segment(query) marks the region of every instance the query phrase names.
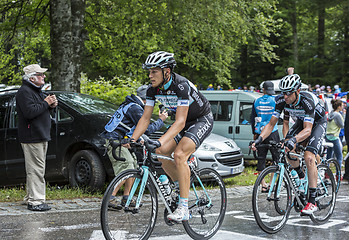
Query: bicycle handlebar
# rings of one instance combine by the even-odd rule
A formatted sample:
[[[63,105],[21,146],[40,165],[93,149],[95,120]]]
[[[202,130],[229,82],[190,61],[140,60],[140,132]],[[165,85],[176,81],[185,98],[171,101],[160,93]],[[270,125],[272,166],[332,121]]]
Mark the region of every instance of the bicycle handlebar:
[[[118,157],[116,154],[116,150],[119,146],[123,145],[119,142],[114,142],[114,140],[110,139],[109,142],[112,148],[112,155],[114,159],[118,161],[122,161],[124,162],[127,160],[124,158]]]

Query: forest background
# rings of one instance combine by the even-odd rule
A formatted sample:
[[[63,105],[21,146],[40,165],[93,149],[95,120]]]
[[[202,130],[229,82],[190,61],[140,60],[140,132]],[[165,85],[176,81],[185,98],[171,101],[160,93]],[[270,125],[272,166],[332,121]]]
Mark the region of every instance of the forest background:
[[[139,85],[147,82],[148,73],[140,68],[149,53],[162,50],[174,53],[178,64],[175,71],[191,80],[195,84],[206,89],[208,84],[219,85],[226,89],[236,88],[240,86],[258,86],[264,80],[280,79],[285,73],[286,67],[293,66],[305,84],[334,85],[338,83],[343,90],[349,90],[349,0],[278,0],[103,0],[2,0],[0,4],[0,83],[11,85],[21,84],[23,66],[36,63],[49,69],[46,81],[52,82],[52,89],[59,90],[91,92],[95,95],[116,94],[133,90]]]

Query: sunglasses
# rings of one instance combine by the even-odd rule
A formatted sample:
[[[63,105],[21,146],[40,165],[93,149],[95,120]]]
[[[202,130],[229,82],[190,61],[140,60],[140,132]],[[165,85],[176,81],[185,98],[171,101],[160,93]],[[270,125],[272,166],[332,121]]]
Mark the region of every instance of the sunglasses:
[[[282,92],[283,95],[285,95],[289,96],[293,94],[294,92],[295,91],[292,91],[288,92]]]
[[[40,76],[42,77],[46,74],[42,73],[36,73],[35,76]]]

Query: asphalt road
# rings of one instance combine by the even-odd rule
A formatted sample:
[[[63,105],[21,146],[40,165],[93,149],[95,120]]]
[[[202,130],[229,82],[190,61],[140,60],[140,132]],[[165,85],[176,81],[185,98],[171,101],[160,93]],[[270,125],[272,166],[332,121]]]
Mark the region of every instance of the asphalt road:
[[[52,201],[48,202],[52,206],[52,210],[47,212],[32,212],[27,210],[25,206],[18,202],[14,203],[0,203],[0,239],[28,239],[32,240],[75,239],[80,239],[95,240],[104,239],[100,225],[99,209],[101,200],[97,198],[91,199],[83,199]],[[284,229],[273,235],[265,233],[259,228],[254,219],[251,204],[252,187],[239,187],[228,189],[228,207],[225,219],[220,230],[212,239],[220,240],[225,239],[237,239],[242,240],[265,239],[348,239],[349,225],[349,185],[342,185],[338,194],[336,206],[334,213],[330,221],[322,225],[314,225],[308,217],[300,217],[298,213],[292,211],[291,215]],[[182,226],[178,225],[170,227],[166,225],[163,220],[163,208],[160,208],[155,229],[150,239],[157,240],[165,239],[178,240],[190,239],[186,234]]]

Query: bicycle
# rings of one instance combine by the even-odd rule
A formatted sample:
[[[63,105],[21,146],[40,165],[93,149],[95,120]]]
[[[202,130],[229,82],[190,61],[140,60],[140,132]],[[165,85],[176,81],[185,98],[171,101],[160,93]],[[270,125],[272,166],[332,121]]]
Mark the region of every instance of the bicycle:
[[[271,234],[278,232],[285,226],[290,214],[292,208],[294,207],[295,211],[299,212],[306,206],[309,195],[307,171],[304,158],[302,153],[299,154],[291,152],[285,153],[285,150],[281,143],[270,143],[265,146],[280,148],[280,156],[277,163],[264,169],[259,175],[254,185],[252,199],[252,206],[255,219],[259,227],[264,231]],[[326,164],[320,164],[316,166],[318,170],[317,189],[317,196],[315,200],[319,210],[309,216],[314,223],[321,224],[329,220],[334,210],[336,198],[336,186],[333,174]],[[293,170],[291,166],[286,160],[286,155],[291,160],[300,160],[300,165],[305,173],[305,178],[298,181],[292,175]],[[263,190],[261,184],[263,180],[270,185],[267,191]],[[326,173],[329,177],[328,179],[324,178]]]
[[[160,174],[165,174],[158,159],[163,159],[174,161],[173,158],[152,153],[152,147],[148,142],[149,138],[143,135],[144,144],[138,143],[131,143],[131,147],[143,150],[143,158],[139,168],[134,170],[126,170],[114,178],[108,187],[104,195],[101,208],[101,223],[103,233],[106,239],[148,239],[152,233],[155,225],[158,213],[158,195],[165,206],[164,215],[164,220],[167,225],[171,226],[175,223],[167,219],[167,215],[173,212],[177,207],[179,189],[176,189],[172,181],[170,182],[171,193],[167,192],[164,186],[159,179]],[[214,169],[196,169],[197,161],[195,157],[191,157],[188,162],[191,171],[190,182],[190,188],[188,202],[188,206],[191,219],[182,222],[184,229],[191,238],[196,239],[208,239],[214,236],[222,224],[225,215],[227,199],[225,185],[220,175]],[[108,204],[113,191],[125,182],[129,178],[134,179],[130,193],[123,210],[115,211],[108,209]],[[115,154],[115,150],[118,145],[114,142],[113,149],[113,154]],[[135,205],[130,204],[132,200],[135,201]]]

